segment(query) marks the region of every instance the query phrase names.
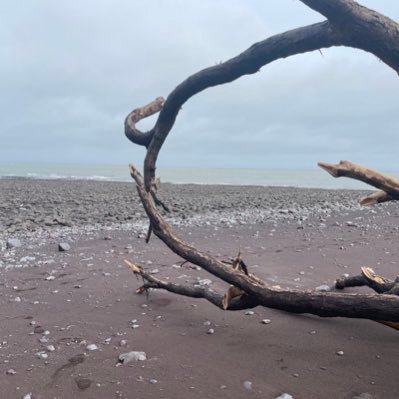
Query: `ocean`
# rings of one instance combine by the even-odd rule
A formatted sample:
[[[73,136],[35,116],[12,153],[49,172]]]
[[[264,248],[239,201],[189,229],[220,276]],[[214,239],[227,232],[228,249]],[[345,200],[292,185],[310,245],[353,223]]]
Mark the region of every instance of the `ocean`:
[[[163,182],[178,184],[211,184],[234,185],[281,186],[333,189],[370,189],[369,185],[347,178],[334,178],[316,166],[314,170],[245,169],[211,168],[158,168],[158,174]],[[126,165],[62,164],[16,163],[0,163],[0,178],[19,177],[38,179],[63,179],[109,181],[132,181]],[[388,173],[392,176],[399,178],[399,173]]]

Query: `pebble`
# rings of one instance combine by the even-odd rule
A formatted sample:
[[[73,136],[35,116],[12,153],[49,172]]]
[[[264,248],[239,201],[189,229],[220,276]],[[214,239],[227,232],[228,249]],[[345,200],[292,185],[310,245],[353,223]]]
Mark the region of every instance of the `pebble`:
[[[59,242],[58,247],[59,251],[62,252],[69,251],[71,248],[69,244],[64,242],[60,243]]]
[[[155,379],[150,379],[149,382],[151,384],[156,384],[159,382]]]
[[[24,395],[22,399],[33,399],[32,393],[27,393],[29,394]]]
[[[209,279],[201,279],[195,284],[198,286],[208,286],[212,284],[212,281]]]
[[[89,351],[94,351],[99,349],[97,345],[95,344],[90,344],[86,346],[86,349]]]
[[[351,398],[354,399],[373,399],[373,396],[369,393],[364,393],[357,395]]]
[[[44,331],[44,328],[39,325],[36,325],[34,328],[34,333],[40,334],[44,333],[45,329]]]
[[[119,346],[122,347],[126,346],[127,345],[127,341],[126,340],[122,340],[119,342]]]
[[[255,312],[250,310],[249,310],[245,312],[245,315],[254,315]]]
[[[244,381],[243,385],[245,389],[250,390],[252,390],[252,382],[250,381]]]
[[[50,352],[54,352],[56,349],[54,345],[49,345],[45,348]]]
[[[291,397],[291,395],[287,393],[284,393],[279,396],[274,399],[294,399],[292,395]]]
[[[11,249],[19,247],[22,245],[20,240],[18,239],[9,239],[6,244],[7,249]]]
[[[341,350],[339,351],[338,352],[337,350],[336,355],[341,356],[345,355],[343,354],[345,353]]]
[[[17,372],[13,369],[8,369],[6,372],[7,375],[15,375],[16,373]]]
[[[331,291],[331,287],[327,285],[321,285],[317,287],[316,286],[315,291],[320,292],[327,292]]]
[[[210,328],[207,332],[207,334],[214,334],[215,330],[212,328]]]
[[[271,320],[269,319],[263,319],[262,321],[261,319],[261,324],[270,324],[271,322]]]
[[[48,358],[48,354],[46,352],[42,351],[36,353],[36,357],[40,359],[46,359]]]
[[[79,389],[83,390],[88,389],[91,385],[92,381],[90,379],[81,377],[77,377],[76,379],[75,377],[75,381]]]
[[[147,357],[145,352],[141,351],[132,351],[130,352],[124,353],[119,355],[119,358],[118,358],[121,363],[125,365],[131,362],[143,361],[147,360]]]

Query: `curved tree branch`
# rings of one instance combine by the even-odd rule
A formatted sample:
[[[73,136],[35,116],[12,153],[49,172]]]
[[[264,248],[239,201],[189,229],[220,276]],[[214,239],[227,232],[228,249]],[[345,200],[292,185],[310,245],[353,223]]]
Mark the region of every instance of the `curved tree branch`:
[[[384,15],[363,6],[352,0],[299,0],[324,16],[345,35],[344,45],[350,47],[358,48],[375,55],[399,74],[399,50],[398,46],[399,38],[399,31],[397,23]]]
[[[157,209],[156,198],[153,194],[157,158],[183,104],[192,96],[210,87],[230,82],[244,75],[252,74],[259,71],[261,67],[278,59],[298,54],[334,46],[344,46],[353,47],[367,51],[375,55],[396,71],[399,72],[399,25],[388,18],[359,5],[352,0],[303,0],[301,1],[326,16],[327,21],[289,31],[269,38],[252,46],[241,54],[223,63],[203,70],[191,76],[174,89],[165,102],[154,127],[148,133],[143,133],[136,129],[135,123],[145,116],[145,112],[133,111],[126,120],[126,135],[134,142],[147,147],[147,153],[144,163],[144,177],[132,165],[129,170],[136,183],[138,192],[154,233],[174,252],[187,261],[200,266],[208,272],[232,285],[229,300],[223,303],[221,296],[209,290],[202,289],[198,291],[156,279],[137,268],[136,273],[140,275],[147,281],[142,288],[161,288],[185,295],[205,298],[220,307],[241,305],[244,297],[256,304],[295,313],[310,313],[324,317],[333,317],[337,316],[377,320],[386,323],[399,321],[399,298],[393,289],[382,294],[369,295],[289,290],[269,285],[255,276],[233,268],[179,239]],[[373,194],[373,198],[367,201],[381,202],[397,195],[396,188],[390,179],[382,181],[380,176],[369,177],[368,172],[363,175],[367,182],[385,190],[383,194]],[[320,164],[331,173],[331,165]]]
[[[153,129],[145,133],[136,128],[136,124],[141,120],[147,117],[157,113],[162,109],[164,102],[164,97],[158,97],[153,101],[145,106],[138,108],[134,109],[125,119],[125,134],[128,139],[134,143],[140,145],[147,147],[151,141],[153,134]]]
[[[173,90],[166,100],[155,126],[152,140],[149,146],[144,165],[144,175],[146,190],[150,188],[155,175],[157,157],[163,144],[175,122],[177,116],[183,104],[192,96],[210,87],[231,82],[243,76],[259,72],[260,68],[276,60],[298,54],[343,44],[343,36],[333,28],[329,22],[325,21],[320,23],[292,30],[269,38],[253,45],[243,53],[223,63],[205,69],[189,77]]]

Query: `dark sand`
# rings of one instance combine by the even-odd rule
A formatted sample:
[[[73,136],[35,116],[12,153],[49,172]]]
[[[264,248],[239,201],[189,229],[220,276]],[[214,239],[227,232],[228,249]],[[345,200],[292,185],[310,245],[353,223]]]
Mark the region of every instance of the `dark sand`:
[[[286,392],[296,399],[353,398],[363,393],[363,398],[398,399],[399,381],[397,371],[399,363],[398,332],[371,321],[336,318],[324,319],[308,315],[294,315],[259,307],[249,316],[244,311],[224,312],[205,301],[181,297],[163,291],[151,292],[148,298],[133,291],[141,284],[123,263],[123,259],[129,259],[157,272],[157,277],[192,284],[203,278],[212,279],[212,288],[224,290],[226,286],[210,275],[187,264],[180,268],[175,265],[181,260],[154,237],[148,246],[143,239],[146,223],[132,184],[20,180],[0,180],[0,222],[3,231],[0,235],[0,399],[22,398],[31,391],[33,398],[252,398],[273,399]],[[178,211],[172,221],[181,237],[222,259],[228,259],[240,250],[251,271],[271,283],[286,287],[313,288],[322,284],[332,285],[334,279],[344,273],[358,274],[361,266],[368,265],[387,277],[394,278],[397,274],[399,212],[393,203],[366,209],[357,208],[356,199],[363,193],[281,188],[164,185],[162,197]],[[117,367],[119,354],[133,350],[145,351],[149,360]],[[23,246],[12,250],[6,249],[6,240],[19,236]],[[66,252],[58,252],[58,242],[69,242],[72,248]],[[37,325],[50,332],[48,336],[33,331]],[[42,351],[48,352],[48,359],[38,359],[36,353]],[[88,388],[78,388],[79,379],[85,378]],[[96,344],[99,350],[87,351],[87,344]],[[244,387],[244,381],[253,382],[251,391]],[[261,324],[261,319],[271,319],[271,324]],[[47,345],[54,345],[55,351],[46,351]],[[16,371],[14,375],[6,374],[9,369]],[[126,346],[120,347],[121,340],[126,340]],[[368,291],[362,288],[347,291]],[[211,327],[215,334],[206,334]],[[38,341],[44,336],[48,343]]]

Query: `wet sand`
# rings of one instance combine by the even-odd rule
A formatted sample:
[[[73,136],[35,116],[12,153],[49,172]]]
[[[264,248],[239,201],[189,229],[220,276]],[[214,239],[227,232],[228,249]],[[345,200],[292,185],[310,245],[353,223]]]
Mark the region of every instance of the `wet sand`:
[[[3,228],[0,238],[0,379],[3,398],[21,398],[31,392],[33,398],[275,398],[285,392],[296,399],[331,398],[397,398],[398,332],[371,321],[338,318],[324,319],[308,315],[294,315],[259,307],[250,315],[244,311],[223,312],[205,301],[181,297],[162,291],[153,291],[147,296],[134,294],[140,283],[122,261],[129,258],[160,277],[192,285],[205,278],[210,279],[212,288],[223,291],[227,285],[189,264],[179,267],[180,260],[155,237],[146,245],[144,241],[146,223],[132,184],[25,180],[0,180],[0,222]],[[361,266],[370,266],[381,274],[393,279],[397,274],[399,212],[393,203],[362,209],[355,204],[362,192],[226,186],[182,186],[164,185],[161,198],[177,210],[170,220],[180,236],[221,259],[228,259],[240,250],[251,271],[271,284],[294,288],[313,288],[322,284],[332,285],[334,279],[345,273],[358,274]],[[134,350],[147,352],[147,361],[118,365],[118,355]],[[6,249],[6,241],[18,237],[21,247]],[[58,251],[59,242],[69,242],[71,249],[65,252]],[[96,344],[97,350],[87,350],[89,344]],[[351,293],[368,290],[351,288]],[[271,319],[270,324],[261,324],[263,319]],[[38,358],[40,352],[45,353],[47,358]]]

